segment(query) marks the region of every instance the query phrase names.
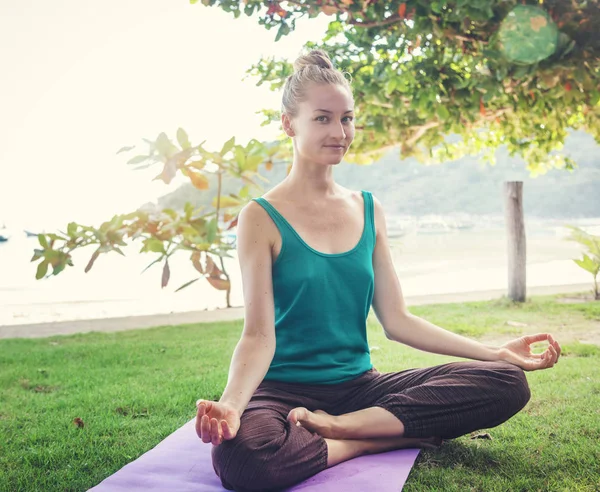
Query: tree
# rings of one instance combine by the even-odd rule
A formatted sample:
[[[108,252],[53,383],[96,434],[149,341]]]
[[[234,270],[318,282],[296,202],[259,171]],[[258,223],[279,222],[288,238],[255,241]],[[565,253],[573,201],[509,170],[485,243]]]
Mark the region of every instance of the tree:
[[[442,160],[455,159],[459,154],[487,151],[487,157],[493,161],[493,151],[503,144],[514,154],[523,155],[532,174],[540,174],[553,167],[574,167],[567,156],[549,156],[550,152],[561,149],[568,128],[583,128],[600,141],[600,45],[600,13],[598,1],[536,1],[526,6],[514,0],[400,1],[378,2],[366,0],[264,2],[260,1],[204,0],[203,4],[217,6],[238,16],[242,13],[259,16],[259,23],[270,29],[277,29],[276,39],[292,31],[298,18],[315,16],[322,12],[334,16],[322,43],[307,43],[311,47],[325,49],[339,68],[351,74],[356,101],[358,133],[352,149],[354,162],[362,163],[392,147],[400,146],[403,156],[430,156]],[[284,60],[265,59],[251,68],[250,73],[259,77],[259,83],[270,82],[272,90],[280,88],[292,71],[291,64]],[[461,140],[451,145],[444,141],[444,135],[461,135]],[[273,119],[277,114],[269,111],[266,115]]]
[[[600,142],[600,19],[599,0],[539,0],[521,3],[514,0],[414,0],[410,1],[336,0],[287,1],[251,0],[202,0],[202,5],[218,7],[235,15],[255,16],[264,28],[277,30],[275,41],[293,31],[299,19],[325,14],[332,18],[322,43],[307,43],[307,47],[327,50],[337,67],[352,75],[356,106],[358,131],[347,161],[363,164],[371,163],[390,149],[398,146],[403,157],[414,156],[424,159],[451,160],[466,154],[482,153],[493,164],[495,150],[504,144],[511,153],[523,156],[531,173],[536,176],[556,167],[572,170],[576,164],[567,156],[556,153],[562,148],[568,129],[584,129]],[[69,251],[93,241],[99,245],[97,253],[115,249],[113,239],[142,237],[145,249],[158,252],[165,261],[162,285],[168,281],[168,256],[181,249],[203,250],[208,256],[227,253],[221,238],[221,208],[217,202],[212,218],[200,217],[195,229],[191,222],[194,214],[182,218],[166,211],[159,225],[136,214],[118,217],[96,229],[70,224],[72,234],[47,238],[33,259],[43,259],[37,277],[44,276],[49,263],[59,272],[70,262]],[[213,153],[188,145],[187,136],[176,146],[162,133],[146,155],[129,160],[133,164],[160,162],[164,167],[160,177],[167,183],[180,170],[199,188],[205,187],[206,162],[210,162],[220,175],[229,172],[245,175],[239,164],[251,158],[253,170],[260,161],[269,164],[289,157],[289,144],[282,142],[266,145],[257,142]],[[247,72],[258,79],[258,84],[269,83],[273,91],[281,88],[293,69],[287,60],[262,59]],[[229,211],[231,219],[250,196],[247,188],[231,197],[236,202]],[[265,109],[265,123],[279,120],[277,111]],[[460,137],[451,143],[446,139],[447,134]],[[55,241],[63,242],[56,254],[53,245]],[[194,164],[199,155],[203,164]]]

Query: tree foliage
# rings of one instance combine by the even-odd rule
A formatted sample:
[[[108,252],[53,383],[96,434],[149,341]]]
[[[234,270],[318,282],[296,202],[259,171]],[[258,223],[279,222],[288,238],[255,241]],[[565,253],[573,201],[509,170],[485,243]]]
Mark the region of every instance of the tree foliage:
[[[600,236],[596,236],[587,232],[576,226],[570,226],[571,234],[569,237],[570,240],[577,242],[587,249],[587,253],[582,253],[582,259],[574,259],[573,261],[580,267],[592,274],[593,278],[593,291],[595,300],[600,300],[600,291],[598,285],[597,277],[600,272]]]
[[[51,276],[59,274],[68,266],[73,266],[71,251],[89,246],[95,247],[85,270],[89,271],[101,253],[115,252],[124,255],[121,247],[127,245],[127,240],[142,242],[140,253],[156,253],[157,257],[146,269],[162,261],[161,287],[167,286],[170,276],[169,258],[180,251],[187,251],[198,276],[176,289],[181,290],[204,277],[215,288],[226,292],[227,307],[230,303],[231,284],[223,260],[232,248],[226,232],[236,227],[238,212],[252,195],[262,188],[259,180],[265,180],[257,171],[259,165],[266,160],[287,159],[286,148],[275,143],[268,145],[252,140],[246,146],[236,145],[234,137],[228,140],[218,152],[205,150],[202,144],[194,146],[190,143],[187,133],[181,127],[177,132],[177,144],[166,136],[163,132],[153,141],[144,139],[148,147],[146,153],[131,157],[127,163],[139,169],[154,165],[162,166],[161,172],[155,177],[169,184],[178,172],[186,176],[197,189],[207,190],[209,181],[208,176],[212,174],[217,176],[217,194],[211,206],[194,208],[189,202],[182,212],[170,209],[148,211],[141,208],[129,214],[118,215],[105,222],[98,229],[72,222],[68,224],[66,231],[37,235],[41,248],[35,250],[31,261],[40,261],[37,268],[36,279],[44,278],[52,266]],[[225,174],[244,181],[244,186],[236,193],[222,194],[222,183]],[[133,146],[120,149],[117,153],[133,151]]]
[[[600,142],[600,0],[539,0],[521,3],[514,0],[421,0],[401,1],[345,0],[277,1],[263,0],[201,0],[205,6],[215,6],[238,17],[243,14],[256,17],[263,27],[276,30],[275,41],[295,30],[297,20],[324,14],[332,18],[322,43],[307,43],[307,47],[327,50],[337,67],[351,75],[356,105],[356,137],[347,161],[366,165],[398,145],[402,156],[447,160],[484,151],[492,163],[496,149],[504,144],[511,153],[523,156],[532,175],[542,174],[552,167],[571,168],[576,164],[566,156],[554,153],[561,149],[569,128],[586,130]],[[222,260],[231,248],[226,237],[227,230],[235,226],[238,211],[261,187],[256,167],[263,162],[268,170],[276,160],[289,161],[291,149],[288,140],[265,144],[253,140],[243,147],[230,138],[218,152],[204,150],[203,144],[192,146],[185,131],[179,128],[175,143],[162,132],[155,141],[146,140],[148,151],[129,160],[129,164],[141,167],[162,165],[158,178],[169,184],[178,172],[184,175],[201,191],[208,187],[210,173],[217,175],[217,196],[211,209],[187,207],[183,213],[168,209],[152,213],[141,210],[115,217],[98,228],[69,223],[66,232],[39,235],[41,249],[36,249],[32,261],[40,261],[36,278],[44,278],[52,265],[54,276],[72,264],[71,251],[86,246],[96,247],[85,270],[89,270],[101,253],[120,252],[127,240],[142,242],[141,251],[159,255],[152,264],[163,261],[162,287],[170,281],[169,258],[178,251],[187,251],[199,275],[180,288],[205,277],[216,289],[226,290],[229,306],[230,283]],[[248,70],[248,74],[278,91],[293,70],[288,60],[262,59]],[[245,181],[239,193],[221,194],[222,177],[227,174]],[[265,124],[280,119],[278,110],[264,109]],[[462,137],[451,143],[444,137],[452,134]],[[123,147],[119,152],[131,151],[135,147]]]
[[[351,75],[357,111],[357,135],[347,160],[367,164],[391,147],[400,146],[403,157],[414,156],[442,161],[487,151],[486,157],[492,162],[496,148],[505,144],[511,153],[523,156],[532,174],[541,174],[554,167],[571,167],[575,164],[567,157],[552,153],[561,149],[569,128],[587,130],[600,142],[600,11],[598,0],[551,0],[528,2],[505,0],[423,0],[382,2],[365,0],[314,1],[204,0],[203,5],[214,5],[237,16],[244,14],[257,17],[260,24],[277,31],[276,40],[293,31],[298,20],[324,13],[333,17],[322,43],[308,43],[309,47],[324,49],[329,53],[337,67]],[[263,59],[249,70],[251,74],[258,77],[258,84],[269,83],[272,89],[280,89],[294,69],[287,60]],[[509,51],[515,47],[530,57],[545,57],[534,62],[519,63]],[[461,135],[459,142],[448,144],[443,137],[450,134]],[[511,30],[508,21],[516,15],[524,20]],[[275,120],[276,113],[271,112],[266,114]]]

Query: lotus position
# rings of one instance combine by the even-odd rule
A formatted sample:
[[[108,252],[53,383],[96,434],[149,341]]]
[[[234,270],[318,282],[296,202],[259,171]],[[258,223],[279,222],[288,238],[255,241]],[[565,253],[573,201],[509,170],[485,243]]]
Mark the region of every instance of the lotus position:
[[[213,468],[226,489],[239,491],[282,490],[336,464],[358,456],[408,447],[429,447],[476,430],[500,425],[522,409],[531,397],[524,371],[552,368],[562,349],[549,333],[522,337],[501,346],[486,345],[448,331],[408,312],[390,254],[383,205],[367,191],[348,190],[334,182],[333,168],[341,162],[355,136],[353,95],[348,81],[323,51],[315,50],[295,61],[295,72],[287,79],[283,94],[281,122],[286,133],[293,141],[293,166],[288,176],[263,196],[250,202],[239,214],[237,248],[242,275],[245,315],[243,331],[232,357],[227,384],[219,401],[197,400],[196,432],[203,442],[212,444]],[[387,339],[433,353],[469,359],[432,367],[380,373],[372,366],[365,322],[372,306]],[[543,354],[533,354],[529,345],[542,341],[548,342]]]

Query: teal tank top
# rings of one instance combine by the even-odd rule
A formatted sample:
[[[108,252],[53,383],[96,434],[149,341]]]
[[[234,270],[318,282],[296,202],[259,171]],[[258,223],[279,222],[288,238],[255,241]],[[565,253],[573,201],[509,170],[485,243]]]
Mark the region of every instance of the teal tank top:
[[[371,193],[362,190],[364,205],[364,228],[359,242],[349,251],[337,254],[326,254],[315,250],[306,244],[284,217],[264,197],[253,199],[267,211],[279,230],[282,240],[282,247],[272,269],[275,315],[276,351],[264,380],[311,384],[335,384],[353,379],[372,368],[366,330],[366,320],[371,306],[374,289],[374,275],[372,257],[375,245],[375,233],[373,199]]]

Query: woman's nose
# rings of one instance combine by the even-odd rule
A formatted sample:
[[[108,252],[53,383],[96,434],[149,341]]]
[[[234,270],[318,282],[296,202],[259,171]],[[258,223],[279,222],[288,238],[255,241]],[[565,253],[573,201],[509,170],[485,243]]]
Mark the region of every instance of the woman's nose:
[[[331,135],[335,138],[339,138],[344,139],[346,138],[346,133],[343,125],[339,124],[341,125],[334,125],[334,128],[332,129],[333,135]]]

